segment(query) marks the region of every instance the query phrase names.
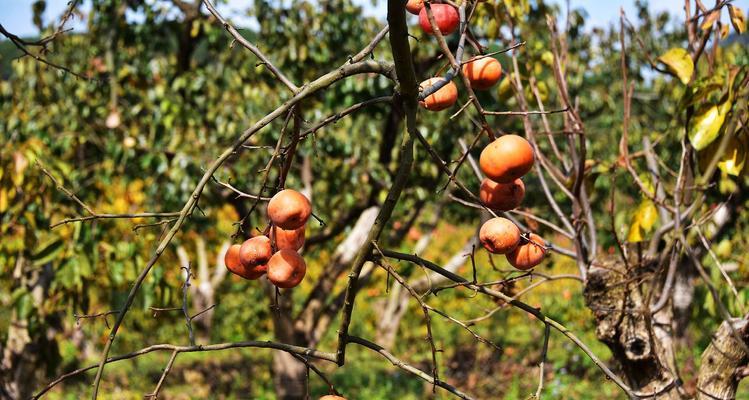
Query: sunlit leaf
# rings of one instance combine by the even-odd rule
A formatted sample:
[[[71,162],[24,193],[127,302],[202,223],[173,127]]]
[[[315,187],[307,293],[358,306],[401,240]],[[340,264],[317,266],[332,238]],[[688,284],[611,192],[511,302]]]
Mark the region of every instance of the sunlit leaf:
[[[729,4],[728,6],[731,22],[735,30],[740,34],[744,33],[746,30],[746,18],[743,10],[739,8]]]
[[[627,241],[633,243],[639,242],[643,241],[642,230],[639,224],[640,223],[635,223],[630,226],[630,228],[629,233],[627,237]]]
[[[739,176],[744,166],[746,159],[746,148],[745,143],[743,143],[738,139],[733,136],[729,140],[728,145],[721,159],[718,163],[720,170],[730,175]]]
[[[657,209],[654,203],[650,200],[644,200],[641,204],[637,211],[637,218],[640,225],[644,230],[648,232],[652,230],[655,225],[657,221],[658,217]]]
[[[694,65],[691,57],[685,49],[681,48],[672,48],[658,58],[658,61],[664,64],[668,67],[669,71],[676,75],[680,79],[682,83],[687,84],[690,80],[694,70]]]
[[[690,141],[696,150],[701,150],[705,148],[716,139],[725,120],[726,115],[730,109],[731,103],[727,100],[719,105],[714,105],[708,104],[700,108],[697,114],[692,118],[692,122],[689,128],[688,136]]]
[[[720,15],[720,11],[718,10],[714,10],[706,16],[704,17],[703,22],[700,26],[702,30],[707,30],[719,19]]]

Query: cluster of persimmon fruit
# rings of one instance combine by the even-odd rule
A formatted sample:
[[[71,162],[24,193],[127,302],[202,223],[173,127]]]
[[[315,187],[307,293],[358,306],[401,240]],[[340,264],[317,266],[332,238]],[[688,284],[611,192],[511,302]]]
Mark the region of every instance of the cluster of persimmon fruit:
[[[531,170],[535,160],[532,146],[526,139],[517,135],[504,135],[491,142],[480,154],[480,167],[486,177],[481,184],[479,198],[486,207],[496,211],[508,211],[516,208],[521,204],[525,194],[525,186],[520,178]],[[529,232],[522,235],[520,230],[511,220],[501,217],[494,217],[485,222],[480,229],[479,238],[484,248],[494,254],[504,254],[511,265],[520,270],[527,270],[536,266],[544,259],[546,252],[545,242],[540,236]],[[469,60],[462,65],[462,72],[474,90],[486,90],[494,86],[501,78],[502,68],[498,60],[488,56],[480,55]],[[457,86],[450,80],[443,86],[422,100],[421,105],[429,111],[441,111],[453,106],[457,100],[458,94]],[[449,35],[456,31],[460,23],[458,11],[451,4],[435,3],[430,6],[436,24],[442,34]],[[419,25],[426,34],[434,35],[423,0],[407,0],[406,11],[419,16]],[[424,90],[440,82],[444,78],[434,77],[420,83],[420,90]]]
[[[268,229],[262,234],[249,238],[241,244],[233,244],[227,251],[224,258],[225,264],[229,271],[245,279],[255,280],[267,274],[267,279],[276,287],[289,289],[297,286],[303,279],[306,273],[306,263],[298,252],[305,243],[305,226],[312,212],[310,200],[300,192],[290,189],[285,189],[280,191],[271,198],[267,206],[267,215],[271,222]]]
[[[506,211],[514,209],[522,203],[525,195],[525,187],[521,177],[530,171],[534,163],[534,152],[529,142],[521,136],[508,134],[496,139],[483,149],[480,155],[479,166],[486,176],[481,183],[479,197],[482,203],[491,210]],[[511,265],[520,270],[529,270],[543,261],[546,253],[545,241],[538,235],[534,233],[521,234],[520,229],[509,219],[502,217],[495,217],[486,221],[479,230],[479,238],[482,245],[489,252],[495,254],[504,254]]]
[[[501,78],[502,68],[500,63],[492,57],[480,55],[462,64],[462,72],[468,79],[473,90],[486,90],[494,86]],[[454,105],[458,97],[458,88],[451,80],[439,89],[422,100],[421,105],[426,109],[432,111],[441,111]],[[441,3],[432,3],[430,7],[439,31],[444,35],[449,35],[456,31],[460,22],[458,11],[452,5]],[[434,34],[427,15],[423,0],[407,0],[406,11],[419,16],[419,25],[426,34],[430,35]],[[442,78],[436,77],[423,81],[420,85],[420,90],[426,89],[442,80]]]

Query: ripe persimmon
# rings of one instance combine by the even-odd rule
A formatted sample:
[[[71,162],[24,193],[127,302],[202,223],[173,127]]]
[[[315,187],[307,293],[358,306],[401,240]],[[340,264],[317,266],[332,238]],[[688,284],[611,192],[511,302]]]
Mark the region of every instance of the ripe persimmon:
[[[448,35],[454,32],[458,28],[460,20],[458,12],[453,6],[446,4],[431,4],[431,9],[437,26],[443,35]],[[419,13],[419,23],[423,31],[430,35],[434,33],[428,18],[426,7],[422,7]]]
[[[243,267],[240,261],[239,254],[241,245],[235,244],[229,247],[225,254],[224,261],[227,268],[230,272],[237,274]]]
[[[257,279],[265,273],[264,269],[260,270],[255,268],[248,268],[243,265],[240,260],[240,255],[241,245],[235,244],[230,246],[225,255],[224,260],[226,267],[230,272],[243,278],[252,280]]]
[[[305,244],[305,227],[303,226],[294,230],[288,230],[275,226],[271,230],[271,237],[274,241],[275,245],[278,250],[287,249],[297,251]]]
[[[318,400],[346,400],[346,398],[340,396],[334,395],[326,395],[322,397]]]
[[[485,177],[481,183],[479,195],[481,202],[488,207],[495,210],[508,211],[517,207],[521,204],[525,194],[525,190],[524,183],[519,178],[509,183],[499,183]]]
[[[264,235],[259,235],[245,241],[240,247],[239,256],[240,261],[245,268],[265,271],[267,262],[273,254],[270,239]]]
[[[405,7],[408,12],[415,15],[419,15],[420,11],[424,8],[424,4],[423,0],[408,0]]]
[[[431,94],[421,101],[421,105],[428,110],[433,111],[438,111],[446,109],[452,106],[456,102],[458,97],[457,86],[451,81],[450,81],[435,92]],[[420,84],[420,91],[422,91],[442,80],[442,78],[437,77],[431,78],[424,81]]]
[[[546,254],[545,241],[538,235],[531,233],[528,239],[523,238],[522,243],[518,245],[516,249],[506,255],[508,262],[514,267],[520,270],[529,270],[542,262]]]
[[[306,264],[303,258],[295,251],[287,249],[283,249],[275,253],[270,259],[268,263],[268,278],[271,283],[280,288],[292,288],[298,285],[302,280],[306,273]]]
[[[533,148],[527,140],[520,136],[511,134],[499,137],[483,149],[481,153],[479,163],[481,169],[487,177],[496,182],[501,183],[510,183],[526,174],[533,167],[534,161],[534,155]]]
[[[485,222],[480,229],[479,234],[479,238],[482,245],[490,252],[494,254],[505,254],[514,250],[521,241],[520,231],[512,221],[502,217],[495,217]]]
[[[284,189],[273,196],[268,204],[267,211],[269,217],[275,226],[290,230],[299,228],[303,226],[311,214],[311,205],[309,200],[304,195],[297,191],[289,189]]]
[[[495,85],[500,80],[502,69],[501,64],[495,58],[482,56],[465,63],[462,68],[463,74],[468,78],[473,89],[484,90],[488,89]]]

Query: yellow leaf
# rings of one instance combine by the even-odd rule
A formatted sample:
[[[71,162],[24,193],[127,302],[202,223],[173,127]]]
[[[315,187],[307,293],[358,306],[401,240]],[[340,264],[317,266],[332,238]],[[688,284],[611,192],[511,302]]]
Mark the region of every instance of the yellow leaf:
[[[190,33],[190,37],[193,38],[197,37],[200,31],[201,26],[200,25],[199,21],[194,21],[192,24]]]
[[[6,189],[0,189],[0,213],[2,213],[6,211],[8,207],[8,195]]]
[[[643,241],[642,230],[640,227],[639,223],[635,222],[630,227],[629,233],[627,237],[627,241],[632,243],[639,242]]]
[[[735,136],[731,136],[727,147],[721,159],[718,164],[719,169],[729,175],[739,176],[744,166],[746,159],[746,148],[745,144],[739,141]]]
[[[718,106],[708,104],[700,108],[698,114],[693,117],[692,123],[689,128],[688,136],[690,141],[696,150],[702,150],[716,139],[725,120],[726,115],[730,109],[731,103],[727,100]]]
[[[721,40],[723,40],[727,38],[729,34],[729,26],[727,25],[721,25],[721,30],[720,34]]]
[[[703,22],[701,25],[701,29],[704,31],[708,30],[715,22],[720,16],[720,11],[718,10],[714,10],[705,17],[704,16]]]
[[[500,101],[506,101],[512,97],[514,93],[513,92],[513,87],[511,81],[515,77],[512,73],[503,78],[500,82],[497,89],[498,97]]]
[[[650,200],[644,200],[638,208],[636,217],[640,226],[646,231],[649,232],[651,231],[658,219],[657,209],[654,203]]]
[[[635,211],[632,220],[627,240],[629,242],[639,242],[644,240],[643,233],[652,231],[653,228],[658,220],[658,213],[655,205],[650,199],[644,199]]]
[[[740,34],[744,33],[746,30],[746,19],[743,10],[739,8],[729,4],[728,6],[731,22],[735,30]]]
[[[669,70],[679,78],[683,84],[687,84],[690,80],[694,70],[694,65],[691,57],[685,49],[681,48],[672,48],[657,59],[659,61],[667,66]]]

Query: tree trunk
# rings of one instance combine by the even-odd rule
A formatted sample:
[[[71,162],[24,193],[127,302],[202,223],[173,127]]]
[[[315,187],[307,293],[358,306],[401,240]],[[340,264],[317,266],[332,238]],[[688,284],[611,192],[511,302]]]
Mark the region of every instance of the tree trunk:
[[[631,262],[627,267],[619,260],[604,260],[594,264],[589,270],[584,290],[584,294],[587,306],[593,311],[597,324],[596,333],[598,338],[608,346],[620,369],[620,373],[627,381],[632,390],[641,395],[650,395],[662,399],[683,399],[682,395],[679,391],[679,381],[675,368],[672,334],[672,323],[673,317],[670,304],[651,317],[649,312],[650,308],[641,290],[641,281],[637,278],[648,266]]]
[[[21,399],[30,397],[38,382],[43,382],[60,361],[59,349],[55,337],[60,328],[60,321],[55,314],[45,317],[38,315],[21,316],[14,309],[11,314],[6,342],[0,345],[0,399]],[[54,277],[54,270],[49,263],[39,270],[30,270],[23,256],[19,256],[12,277],[19,282],[19,287],[26,286],[30,300],[33,304],[31,314],[36,309],[40,309],[47,296],[50,283]],[[34,324],[45,329],[31,329]],[[41,319],[32,324],[32,318]]]
[[[739,382],[747,373],[747,364],[749,360],[749,355],[745,350],[749,342],[749,321],[745,319],[733,319],[729,321],[724,321],[713,336],[711,343],[702,354],[698,377],[697,389],[697,400],[728,399],[734,399]]]
[[[277,400],[285,400],[304,399],[307,395],[306,372],[306,365],[290,354],[282,351],[274,351],[273,356],[272,367],[271,371]],[[287,291],[276,296],[276,288],[269,283],[266,278],[262,278],[268,295],[274,305],[272,312],[275,340],[282,343],[301,345],[306,345],[302,337],[295,332],[293,320],[291,316],[292,308],[291,293]]]

